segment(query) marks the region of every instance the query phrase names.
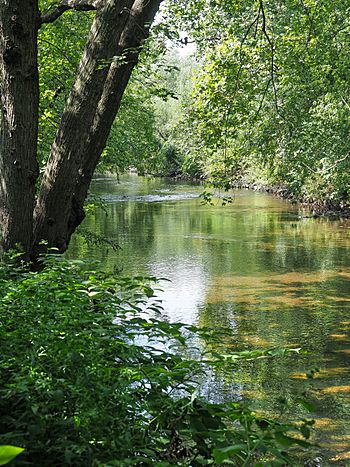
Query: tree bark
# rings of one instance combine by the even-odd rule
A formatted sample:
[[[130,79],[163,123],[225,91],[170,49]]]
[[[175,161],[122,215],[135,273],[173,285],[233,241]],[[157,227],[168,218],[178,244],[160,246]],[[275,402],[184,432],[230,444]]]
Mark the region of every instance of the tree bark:
[[[41,16],[40,24],[41,24],[54,22],[67,11],[73,9],[79,11],[85,11],[96,10],[97,8],[102,6],[102,0],[61,0],[61,2],[51,11]]]
[[[96,13],[78,70],[76,79],[66,104],[42,181],[34,215],[34,235],[36,244],[44,239],[50,247],[56,247],[63,252],[67,246],[67,234],[68,222],[72,208],[74,190],[81,165],[86,143],[113,56],[118,46],[119,40],[128,20],[133,0],[106,0],[104,6]]]
[[[70,237],[81,221],[79,213],[83,211],[84,202],[87,196],[90,184],[93,174],[102,152],[106,144],[109,133],[121,104],[122,97],[128,83],[133,70],[138,61],[142,45],[149,35],[149,29],[159,8],[162,0],[137,0],[135,4],[128,23],[124,31],[120,41],[120,50],[124,58],[121,62],[116,61],[111,65],[90,133],[85,150],[85,154],[89,156],[84,158],[84,163],[81,167],[75,188],[73,209],[69,221],[69,229],[68,234]]]
[[[121,100],[133,69],[137,63],[142,44],[149,34],[149,27],[159,7],[161,0],[116,1],[107,1],[106,6],[97,13],[78,72],[77,78],[66,106],[43,179],[39,196],[35,211],[35,241],[46,240],[49,246],[54,246],[62,252],[67,248],[71,235],[84,218],[83,205],[94,169],[105,146],[108,135],[120,105]]]
[[[84,218],[83,204],[91,181],[92,175],[105,144],[133,69],[137,63],[142,45],[149,33],[149,28],[162,0],[62,0],[53,12],[40,16],[37,0],[0,0],[0,89],[1,93],[0,148],[0,224],[2,237],[0,242],[3,249],[7,250],[19,244],[35,258],[40,251],[39,242],[44,239],[49,247],[57,247],[62,253],[67,248],[71,235]],[[77,73],[76,79],[66,104],[43,177],[38,198],[35,204],[35,186],[38,175],[37,150],[39,92],[37,53],[37,32],[40,24],[53,21],[67,10],[72,8],[79,9],[97,8],[97,11]]]
[[[19,244],[28,253],[32,242],[35,183],[38,175],[37,150],[39,89],[37,58],[37,33],[40,19],[37,0],[1,0],[0,7],[0,78],[1,108],[0,151],[0,210],[1,246],[5,251]]]

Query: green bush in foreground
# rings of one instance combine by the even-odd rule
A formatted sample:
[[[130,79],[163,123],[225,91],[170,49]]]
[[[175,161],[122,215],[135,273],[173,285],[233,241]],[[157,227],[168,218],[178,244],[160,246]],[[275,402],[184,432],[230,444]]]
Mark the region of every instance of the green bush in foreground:
[[[207,363],[185,358],[186,333],[194,332],[193,328],[161,321],[155,317],[160,308],[149,284],[153,279],[122,279],[100,272],[92,271],[80,262],[69,262],[61,258],[49,257],[45,269],[39,273],[20,271],[14,266],[4,265],[0,268],[0,350],[0,444],[20,446],[25,450],[12,462],[16,465],[57,466],[115,466],[148,465],[157,466],[180,465],[284,465],[292,463],[287,452],[290,446],[309,446],[305,440],[309,435],[308,421],[296,426],[257,417],[240,403],[232,402],[225,405],[211,404],[195,396],[198,376]]]

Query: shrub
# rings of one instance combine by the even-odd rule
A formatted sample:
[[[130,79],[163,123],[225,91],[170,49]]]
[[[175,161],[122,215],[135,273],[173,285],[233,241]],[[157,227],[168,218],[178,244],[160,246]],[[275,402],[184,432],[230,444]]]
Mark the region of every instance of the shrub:
[[[232,465],[253,465],[263,454],[269,461],[269,465],[283,465],[291,461],[287,451],[291,445],[309,445],[303,438],[309,436],[308,422],[300,425],[285,424],[259,417],[239,403],[211,404],[196,396],[199,374],[204,371],[205,362],[185,357],[186,334],[196,331],[191,327],[167,323],[157,318],[160,306],[149,283],[156,283],[154,278],[121,278],[94,270],[77,261],[69,261],[52,256],[45,259],[46,266],[42,272],[19,271],[18,267],[7,264],[0,267],[0,304],[1,308],[0,339],[0,444],[20,446],[26,450],[13,462],[17,465],[56,466],[120,466],[143,465],[161,466],[174,465],[221,465],[229,460]],[[297,438],[291,436],[291,430],[299,433]],[[209,333],[197,331],[204,337]]]

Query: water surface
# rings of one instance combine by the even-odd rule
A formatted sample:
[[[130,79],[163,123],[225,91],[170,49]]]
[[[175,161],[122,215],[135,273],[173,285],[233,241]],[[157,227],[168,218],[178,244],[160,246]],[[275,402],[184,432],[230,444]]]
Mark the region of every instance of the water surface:
[[[172,281],[163,283],[163,298],[166,319],[212,327],[225,327],[231,334],[224,343],[229,351],[245,348],[302,347],[309,354],[240,365],[232,374],[213,375],[207,396],[217,401],[230,397],[247,399],[259,409],[277,413],[281,408],[279,398],[284,398],[289,405],[281,409],[305,418],[311,416],[295,402],[305,389],[317,405],[316,417],[323,465],[350,465],[350,262],[350,221],[304,218],[295,206],[267,194],[244,191],[235,191],[233,203],[223,208],[217,199],[214,206],[203,205],[199,196],[203,188],[189,184],[126,175],[120,183],[113,177],[96,178],[91,191],[104,199],[105,207],[90,214],[83,227],[117,241],[121,248],[116,251],[106,247],[89,248],[77,237],[72,241],[69,256],[101,260],[105,268],[121,270],[124,275],[145,274],[168,278]],[[315,366],[322,370],[310,384],[304,374]]]

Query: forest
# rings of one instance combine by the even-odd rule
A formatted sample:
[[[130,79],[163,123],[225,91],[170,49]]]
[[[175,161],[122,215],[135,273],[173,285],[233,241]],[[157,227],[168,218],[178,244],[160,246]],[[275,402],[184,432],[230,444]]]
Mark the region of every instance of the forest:
[[[350,406],[350,258],[350,3],[342,0],[0,0],[0,465],[67,466],[302,466],[345,466],[350,464],[349,410]]]

